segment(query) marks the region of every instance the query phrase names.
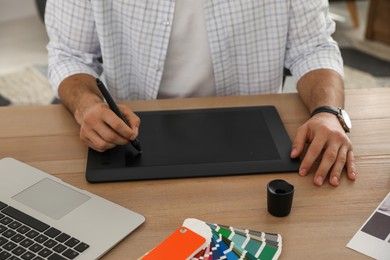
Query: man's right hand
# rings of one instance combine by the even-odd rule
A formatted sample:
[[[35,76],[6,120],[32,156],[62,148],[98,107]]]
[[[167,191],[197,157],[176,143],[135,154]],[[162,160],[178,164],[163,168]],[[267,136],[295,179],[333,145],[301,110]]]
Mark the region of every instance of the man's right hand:
[[[138,135],[138,131],[140,123],[139,117],[134,114],[128,106],[122,105],[118,105],[119,109],[130,125],[130,127],[122,120],[104,103],[97,103],[87,108],[86,108],[79,120],[80,128],[80,139],[91,148],[97,151],[101,152],[114,147],[117,145],[124,145],[135,139]]]
[[[64,106],[72,113],[77,122],[80,126],[80,139],[88,146],[97,151],[102,152],[113,147],[126,144],[137,137],[140,124],[140,119],[127,105],[118,105],[121,112],[130,125],[129,126],[113,112],[103,100],[102,95],[96,85],[96,79],[92,75],[84,74],[76,74],[64,79],[59,88],[58,93]]]

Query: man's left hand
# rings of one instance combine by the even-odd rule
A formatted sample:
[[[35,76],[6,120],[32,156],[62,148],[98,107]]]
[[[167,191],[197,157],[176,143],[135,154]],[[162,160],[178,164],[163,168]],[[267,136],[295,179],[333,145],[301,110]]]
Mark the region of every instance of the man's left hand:
[[[339,185],[342,172],[346,168],[348,178],[351,180],[356,180],[356,174],[353,150],[351,141],[340,124],[340,123],[335,115],[326,113],[318,113],[312,117],[298,129],[296,136],[294,140],[291,155],[292,158],[297,158],[304,152],[306,144],[308,144],[307,150],[302,160],[299,172],[300,176],[306,176],[311,171],[316,160],[320,159],[319,165],[315,173],[314,179],[314,183],[319,186],[323,184],[328,175],[330,184],[334,186]]]

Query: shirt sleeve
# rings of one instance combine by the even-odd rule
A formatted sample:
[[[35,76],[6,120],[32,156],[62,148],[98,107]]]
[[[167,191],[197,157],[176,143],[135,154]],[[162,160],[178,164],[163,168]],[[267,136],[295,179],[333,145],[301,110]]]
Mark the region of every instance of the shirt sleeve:
[[[331,37],[335,30],[335,23],[329,16],[329,8],[328,1],[324,0],[299,0],[295,1],[291,1],[289,25],[289,31],[287,41],[287,48],[285,60],[285,67],[289,69],[297,82],[303,75],[313,70],[320,69],[330,69],[339,73],[342,77],[344,76],[343,67],[343,62],[338,45]]]
[[[58,88],[60,84],[66,77],[80,73],[84,73],[92,75],[96,77],[102,73],[102,65],[98,60],[101,56],[101,52],[94,21],[93,14],[89,1],[85,0],[48,0],[46,5],[45,18],[46,29],[49,37],[49,44],[47,45],[49,61],[48,78],[56,95],[58,96]]]

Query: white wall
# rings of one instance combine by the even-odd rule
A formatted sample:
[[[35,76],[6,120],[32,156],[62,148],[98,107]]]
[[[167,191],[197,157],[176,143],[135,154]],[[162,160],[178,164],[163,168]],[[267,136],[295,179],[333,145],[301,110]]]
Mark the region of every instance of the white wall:
[[[0,0],[0,22],[4,22],[32,16],[38,15],[38,12],[34,0]]]

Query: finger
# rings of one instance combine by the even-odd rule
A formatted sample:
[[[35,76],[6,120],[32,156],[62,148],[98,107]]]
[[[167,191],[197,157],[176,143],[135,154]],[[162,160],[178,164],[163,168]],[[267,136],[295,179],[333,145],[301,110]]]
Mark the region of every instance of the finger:
[[[326,139],[322,138],[315,138],[310,144],[304,158],[303,157],[299,171],[300,176],[304,176],[308,174],[313,165],[316,160],[321,154],[324,148],[326,143]]]
[[[332,169],[330,173],[330,177],[329,181],[331,185],[336,186],[338,186],[339,185],[340,177],[346,165],[347,159],[348,150],[349,150],[348,146],[344,145],[340,148],[336,161],[334,164]]]
[[[104,126],[100,125],[99,128],[95,127],[95,130],[106,140],[118,144],[126,144],[131,138],[134,134],[134,130],[130,128],[131,127],[119,117],[111,110],[106,110],[102,115],[102,119],[104,122]]]
[[[303,150],[307,141],[307,127],[303,126],[301,126],[300,128],[299,126],[297,133],[295,137],[292,145],[292,149],[291,154],[290,153],[291,158],[295,158],[299,157]]]
[[[123,114],[128,122],[133,132],[129,139],[132,140],[134,140],[138,135],[141,122],[140,118],[132,111],[128,107],[124,107],[126,108],[123,108]]]
[[[129,107],[130,106],[122,105],[118,105],[121,112],[127,121],[128,124],[131,129],[130,136],[128,136],[126,137],[130,140],[134,140],[138,135],[138,133],[140,125],[141,120],[140,119]]]
[[[141,121],[140,119],[135,113],[131,112],[132,113],[128,113],[127,112],[126,117],[129,123],[132,128],[139,128],[140,126]]]
[[[124,122],[120,119],[110,110],[103,110],[101,113],[101,120],[93,120],[93,123],[88,121],[93,119],[85,120],[81,126],[80,133],[80,138],[90,144],[90,146],[100,151],[109,149],[116,145],[123,145],[128,143],[128,139],[122,137],[110,126],[104,120],[108,121],[113,120],[120,124],[124,124],[124,126],[128,128]]]
[[[321,162],[318,168],[314,177],[314,183],[319,186],[323,184],[326,177],[331,170],[331,168],[334,174],[333,177],[331,174],[331,181],[333,181],[333,183],[337,182],[338,185],[338,180],[341,174],[341,172],[345,164],[345,156],[344,157],[344,164],[340,161],[339,164],[342,164],[341,170],[337,173],[336,173],[339,168],[338,165],[336,165],[340,155],[342,152],[340,154],[340,147],[339,145],[335,143],[335,144],[328,145],[325,150],[322,157]],[[346,150],[345,149],[344,154],[344,155],[346,154]],[[332,178],[336,178],[337,179],[332,179]],[[342,158],[339,159],[341,160]]]
[[[133,113],[129,116],[129,123],[133,131],[133,132],[129,139],[132,140],[133,140],[138,137],[139,132],[140,122],[141,122],[139,117]]]
[[[102,138],[101,137],[100,135],[95,132],[90,132],[90,134],[84,140],[87,145],[93,149],[99,152],[103,152],[116,146],[112,143],[109,143]]]
[[[113,123],[114,127],[105,123],[97,125],[94,129],[97,134],[106,142],[110,144],[119,145],[123,145],[127,144],[129,139],[125,137],[124,137],[117,131],[122,127],[129,128],[123,121],[119,119],[119,122],[115,122]],[[123,124],[123,126],[118,126],[115,124]],[[122,131],[128,131],[128,129],[122,129]]]
[[[109,126],[107,122],[114,121],[113,125],[118,124],[123,124],[125,128],[130,128],[118,117],[115,114],[105,103],[100,103],[91,107],[85,112],[80,128],[80,138],[89,146],[94,149],[98,151],[103,151],[112,148],[117,144],[124,144],[128,143],[128,139],[122,137],[116,133],[111,126]]]
[[[347,171],[347,175],[350,180],[356,180],[356,175],[357,175],[356,171],[356,167],[355,163],[354,154],[352,150],[349,150],[347,156],[347,165],[346,163]]]

